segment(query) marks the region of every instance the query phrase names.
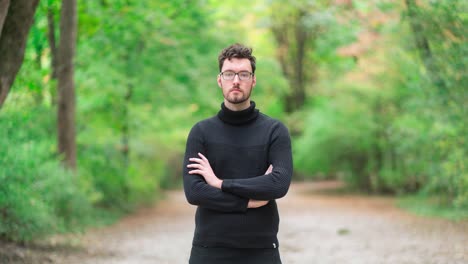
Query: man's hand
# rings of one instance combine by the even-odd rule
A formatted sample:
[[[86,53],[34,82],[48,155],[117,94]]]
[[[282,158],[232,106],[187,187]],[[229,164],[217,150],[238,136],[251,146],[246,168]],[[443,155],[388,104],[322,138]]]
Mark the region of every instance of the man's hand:
[[[195,163],[188,164],[186,168],[193,169],[189,171],[189,174],[197,174],[202,176],[209,185],[219,189],[221,189],[222,183],[223,181],[218,178],[214,173],[208,160],[203,154],[199,153],[198,154],[200,158],[189,158],[189,162],[190,161]],[[248,208],[258,208],[264,206],[269,203],[269,201],[257,200],[250,199],[248,203]],[[273,167],[271,164],[266,171],[265,174],[272,173]]]
[[[263,206],[269,203],[269,201],[256,200],[250,199],[248,203],[247,209],[248,208],[258,208]]]
[[[270,201],[256,200],[250,199],[248,203],[247,209],[248,208],[258,208],[267,205],[269,202]],[[264,174],[270,174],[272,172],[273,168],[273,167],[270,163],[270,165],[267,170]]]
[[[202,176],[209,185],[219,189],[221,189],[222,183],[223,181],[218,178],[214,173],[208,160],[205,156],[200,153],[198,153],[198,154],[200,158],[189,158],[189,162],[190,161],[195,163],[188,164],[186,168],[193,169],[189,171],[189,174],[197,174]]]

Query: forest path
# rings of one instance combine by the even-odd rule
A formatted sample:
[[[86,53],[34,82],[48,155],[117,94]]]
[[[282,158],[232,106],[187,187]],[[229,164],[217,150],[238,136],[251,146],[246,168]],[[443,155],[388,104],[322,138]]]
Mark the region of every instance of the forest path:
[[[440,264],[468,264],[468,222],[452,222],[447,220],[418,217],[395,207],[393,198],[345,194],[334,194],[325,190],[338,188],[338,183],[330,182],[322,183],[294,183],[286,197],[278,201],[281,218],[279,238],[282,259],[284,264],[345,264],[349,263],[364,264],[404,264]],[[171,264],[188,263],[190,249],[194,226],[194,216],[195,208],[186,202],[183,191],[168,191],[166,199],[158,203],[155,207],[142,210],[109,227],[89,231],[80,238],[80,250],[50,250],[34,261],[14,262],[9,263],[121,264]]]

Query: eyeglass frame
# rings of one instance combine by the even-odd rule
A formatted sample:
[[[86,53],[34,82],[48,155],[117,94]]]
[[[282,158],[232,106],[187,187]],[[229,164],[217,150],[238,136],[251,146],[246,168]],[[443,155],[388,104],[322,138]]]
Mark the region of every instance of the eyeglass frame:
[[[236,72],[230,70],[226,70],[228,71],[220,72],[219,75],[223,80],[227,81],[231,81],[234,80],[236,75],[238,76],[239,80],[244,81],[246,81],[251,80],[254,75],[254,73],[248,71],[244,71]],[[227,73],[225,72],[230,72],[234,73],[234,77],[231,79],[225,79],[224,73]],[[242,79],[239,74],[244,72],[249,73],[249,78],[247,79]]]

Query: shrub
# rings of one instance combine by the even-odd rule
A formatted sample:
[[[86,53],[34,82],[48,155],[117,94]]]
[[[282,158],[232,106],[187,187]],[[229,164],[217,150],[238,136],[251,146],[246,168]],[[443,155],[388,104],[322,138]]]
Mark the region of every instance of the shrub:
[[[27,115],[17,112],[2,112],[0,120],[0,183],[0,236],[7,239],[21,241],[29,240],[52,233],[76,230],[86,222],[86,216],[90,214],[90,204],[85,196],[76,185],[76,176],[63,170],[54,154],[54,145],[44,136],[48,134],[43,124],[50,124],[51,120],[42,117],[51,115],[44,115],[44,111],[40,110]]]

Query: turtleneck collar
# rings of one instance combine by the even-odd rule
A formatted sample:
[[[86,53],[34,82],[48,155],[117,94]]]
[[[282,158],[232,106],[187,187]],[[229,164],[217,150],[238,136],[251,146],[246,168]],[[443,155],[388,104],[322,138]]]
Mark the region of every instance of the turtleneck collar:
[[[256,106],[254,101],[250,101],[250,107],[246,109],[239,111],[233,111],[229,109],[225,106],[224,101],[221,105],[221,109],[218,113],[218,117],[224,122],[233,125],[240,125],[248,123],[256,119],[259,113],[259,110],[255,108]]]

